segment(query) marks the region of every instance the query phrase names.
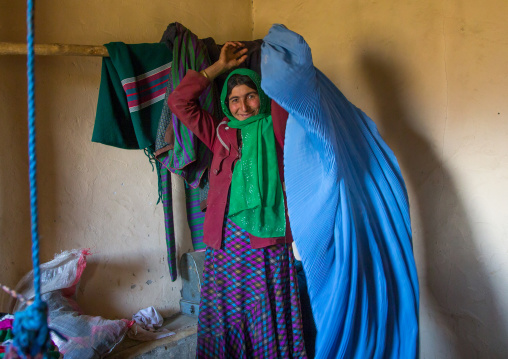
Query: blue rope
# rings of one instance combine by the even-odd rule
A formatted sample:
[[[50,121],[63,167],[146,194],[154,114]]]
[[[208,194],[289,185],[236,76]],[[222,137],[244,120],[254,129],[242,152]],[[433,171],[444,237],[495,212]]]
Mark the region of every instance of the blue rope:
[[[27,70],[28,92],[28,131],[29,173],[31,217],[32,251],[33,270],[35,299],[33,304],[26,309],[15,314],[15,320],[13,324],[13,347],[22,358],[27,358],[27,354],[33,357],[42,352],[44,358],[49,358],[47,353],[50,345],[50,338],[47,320],[47,305],[41,300],[41,275],[39,257],[38,205],[37,196],[37,168],[36,145],[35,109],[34,42],[34,0],[27,0]]]
[[[38,220],[37,169],[36,144],[35,111],[35,85],[34,62],[34,18],[33,9],[34,5],[32,0],[28,0],[27,5],[27,69],[28,91],[28,129],[29,139],[28,143],[29,161],[30,202],[31,204],[31,223],[32,245],[32,258],[34,270],[34,279],[35,301],[40,301],[41,291],[40,271],[39,260],[39,243]]]

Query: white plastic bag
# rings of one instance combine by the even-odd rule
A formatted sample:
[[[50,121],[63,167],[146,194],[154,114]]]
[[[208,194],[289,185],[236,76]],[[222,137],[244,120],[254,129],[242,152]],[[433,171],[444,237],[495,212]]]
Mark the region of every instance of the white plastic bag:
[[[75,250],[65,251],[58,255],[51,261],[40,265],[41,273],[41,295],[56,290],[64,290],[66,296],[70,296],[74,295],[81,276],[86,266],[86,256],[91,255],[88,249],[73,249]],[[23,295],[27,300],[34,300],[33,271],[29,271],[18,283],[16,287],[16,292]],[[26,305],[22,302],[11,299],[10,311],[13,312],[25,309]]]
[[[52,332],[51,337],[54,342],[66,359],[99,359],[112,350],[118,343],[122,341],[133,322],[126,320],[110,320],[97,316],[84,315],[76,301],[76,295],[81,276],[86,266],[86,256],[91,254],[85,249],[77,249],[64,252],[56,256],[54,260],[41,265],[41,288],[42,300],[47,303],[49,316],[49,327],[67,338],[67,342]],[[33,272],[29,272],[17,285],[16,291],[29,299],[34,299]],[[24,309],[25,305],[19,301],[13,305],[16,311]]]

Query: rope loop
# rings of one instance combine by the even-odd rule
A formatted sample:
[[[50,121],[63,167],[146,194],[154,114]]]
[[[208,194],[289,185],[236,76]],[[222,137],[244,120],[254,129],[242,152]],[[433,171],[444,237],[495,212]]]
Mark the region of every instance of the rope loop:
[[[12,330],[13,336],[13,346],[20,357],[24,359],[28,357],[34,358],[40,353],[47,353],[50,347],[50,332],[47,321],[47,305],[44,301],[36,301],[23,311],[16,312]],[[47,354],[43,354],[43,358],[47,358]]]

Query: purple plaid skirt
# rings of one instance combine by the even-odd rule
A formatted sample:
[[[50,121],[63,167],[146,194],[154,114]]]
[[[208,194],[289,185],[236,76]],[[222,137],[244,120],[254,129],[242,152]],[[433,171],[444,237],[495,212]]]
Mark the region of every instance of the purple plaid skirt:
[[[198,328],[197,358],[233,359],[250,358],[306,358],[303,336],[302,324],[295,264],[291,245],[276,245],[259,249],[252,249],[249,242],[248,233],[226,218],[223,244],[220,250],[207,247],[204,268]]]

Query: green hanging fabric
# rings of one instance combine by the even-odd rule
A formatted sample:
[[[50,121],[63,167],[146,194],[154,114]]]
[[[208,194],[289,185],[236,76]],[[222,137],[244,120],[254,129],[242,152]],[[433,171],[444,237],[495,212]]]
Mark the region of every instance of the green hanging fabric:
[[[172,54],[164,44],[160,43],[150,44],[127,44],[119,42],[113,42],[105,45],[110,56],[103,58],[101,78],[94,129],[91,141],[125,149],[144,149],[154,145],[172,63]]]
[[[284,200],[281,181],[279,176],[278,165],[272,119],[270,113],[270,100],[260,87],[261,78],[257,73],[248,69],[237,69],[228,76],[221,94],[221,103],[223,111],[229,120],[228,126],[241,130],[242,144],[241,157],[234,168],[231,187],[229,210],[229,218],[236,224],[255,236],[263,238],[282,237],[286,234],[286,222]],[[232,115],[227,104],[227,84],[230,77],[235,74],[246,75],[250,77],[256,85],[260,100],[260,113],[243,121],[236,120]]]

